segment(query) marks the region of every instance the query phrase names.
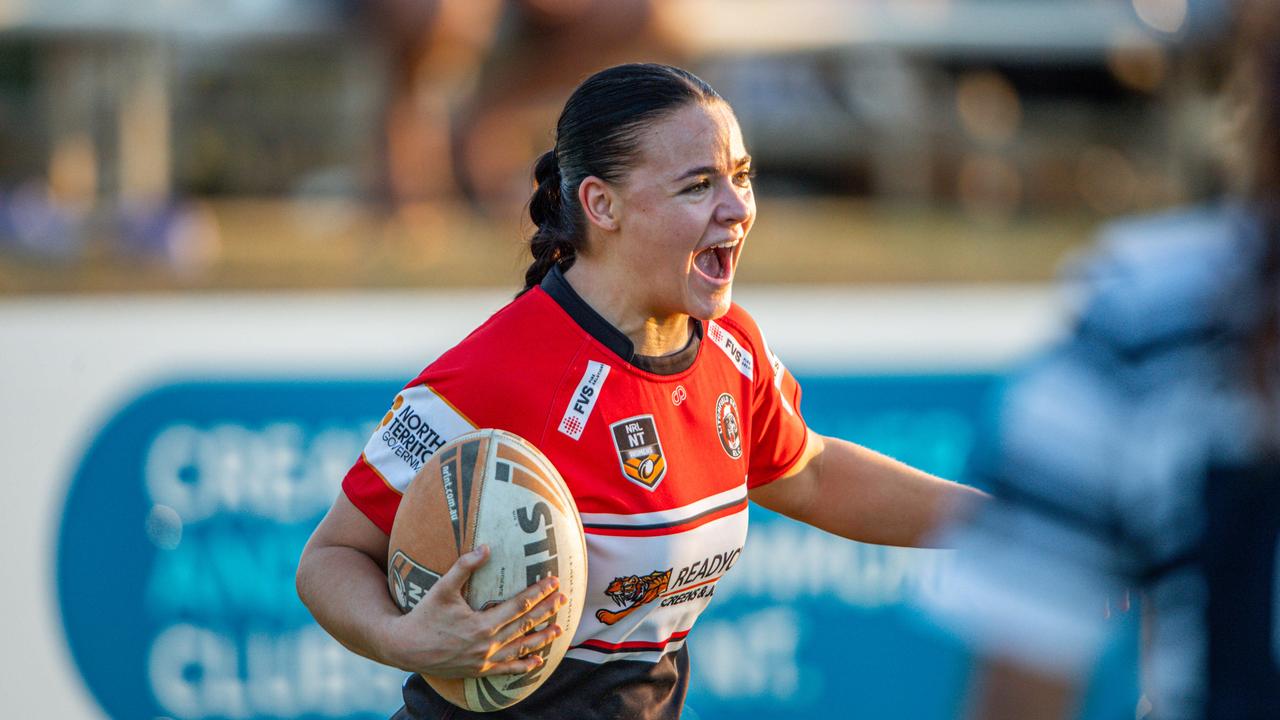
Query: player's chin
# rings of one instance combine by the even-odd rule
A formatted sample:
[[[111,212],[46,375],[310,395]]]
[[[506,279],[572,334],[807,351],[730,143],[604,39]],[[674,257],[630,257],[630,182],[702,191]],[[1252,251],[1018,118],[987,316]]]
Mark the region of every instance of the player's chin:
[[[732,301],[732,284],[727,284],[713,289],[703,288],[698,291],[692,292],[687,305],[689,315],[703,321],[711,321],[723,316],[729,311]]]

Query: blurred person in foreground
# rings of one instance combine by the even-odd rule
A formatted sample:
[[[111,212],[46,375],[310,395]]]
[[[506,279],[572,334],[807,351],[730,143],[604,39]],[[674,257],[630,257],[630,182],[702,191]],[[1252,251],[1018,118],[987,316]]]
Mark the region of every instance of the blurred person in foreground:
[[[1071,337],[1012,380],[994,417],[997,439],[979,469],[996,498],[945,538],[959,550],[953,586],[928,601],[945,623],[976,642],[980,657],[969,708],[975,717],[1050,720],[1079,712],[1079,693],[1108,636],[1105,604],[1133,587],[1143,599],[1142,717],[1185,720],[1280,718],[1280,556],[1280,422],[1277,375],[1280,272],[1280,2],[1264,0],[1240,4],[1227,98],[1237,147],[1231,197],[1211,206],[1118,223],[1104,231],[1099,248],[1083,266],[1084,301]]]

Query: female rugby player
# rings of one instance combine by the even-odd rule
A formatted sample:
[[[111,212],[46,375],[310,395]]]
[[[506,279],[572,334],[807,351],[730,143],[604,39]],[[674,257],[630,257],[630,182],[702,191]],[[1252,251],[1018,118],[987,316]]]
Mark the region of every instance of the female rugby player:
[[[825,530],[868,543],[919,545],[953,506],[978,492],[922,473],[855,444],[810,432],[800,414],[800,387],[767,345],[751,316],[730,301],[733,279],[755,217],[751,161],[733,112],[711,87],[685,70],[637,63],[610,68],[587,79],[571,94],[558,121],[555,146],[536,162],[531,263],[523,293],[406,386],[398,397],[397,413],[409,406],[431,433],[413,449],[420,455],[472,427],[495,427],[517,433],[537,445],[559,469],[580,507],[588,544],[587,607],[567,657],[546,684],[500,717],[676,718],[682,707],[690,672],[684,639],[744,545],[748,500]],[[324,628],[354,652],[410,672],[449,677],[527,672],[542,663],[534,653],[562,632],[556,625],[535,631],[563,602],[554,578],[544,579],[501,605],[473,612],[459,594],[468,577],[487,558],[483,549],[462,557],[410,613],[402,615],[388,595],[385,576],[388,536],[401,493],[415,473],[407,451],[375,435],[343,482],[343,490],[306,547],[298,571],[299,594]],[[406,685],[400,718],[471,717],[440,699],[416,673]]]

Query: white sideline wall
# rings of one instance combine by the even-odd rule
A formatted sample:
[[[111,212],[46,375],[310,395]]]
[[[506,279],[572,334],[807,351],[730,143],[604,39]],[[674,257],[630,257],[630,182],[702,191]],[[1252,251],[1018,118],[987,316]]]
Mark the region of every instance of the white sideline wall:
[[[0,716],[91,718],[103,716],[73,667],[60,624],[54,578],[55,544],[66,486],[83,453],[104,422],[139,393],[170,381],[188,379],[409,378],[440,352],[452,345],[511,297],[509,291],[481,290],[462,292],[404,292],[198,295],[194,296],[97,296],[0,300],[0,437],[8,467],[0,540],[8,583],[0,607],[5,641],[0,656]],[[1053,336],[1061,326],[1065,303],[1055,292],[1043,286],[860,288],[741,287],[735,297],[757,318],[775,352],[797,373],[965,372],[1003,369]]]

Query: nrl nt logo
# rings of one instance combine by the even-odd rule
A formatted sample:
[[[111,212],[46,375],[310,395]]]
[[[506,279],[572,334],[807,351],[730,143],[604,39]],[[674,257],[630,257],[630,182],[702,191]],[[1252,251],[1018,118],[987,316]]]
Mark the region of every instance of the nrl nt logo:
[[[652,414],[629,418],[613,423],[610,427],[612,436],[624,476],[648,490],[653,490],[661,481],[665,475],[667,466]]]

